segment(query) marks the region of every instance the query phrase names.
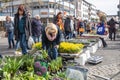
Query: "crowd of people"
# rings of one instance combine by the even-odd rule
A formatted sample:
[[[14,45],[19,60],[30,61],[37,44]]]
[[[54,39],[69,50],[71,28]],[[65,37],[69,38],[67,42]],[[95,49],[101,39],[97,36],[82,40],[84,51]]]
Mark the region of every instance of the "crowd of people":
[[[16,50],[19,49],[19,45],[20,46],[22,50],[22,54],[27,54],[28,52],[27,53],[28,45],[27,47],[28,43],[27,41],[31,35],[35,43],[40,42],[40,37],[42,40],[42,47],[43,49],[48,51],[48,53],[51,58],[52,59],[56,59],[57,55],[58,57],[58,52],[57,50],[59,46],[61,39],[61,34],[63,34],[65,39],[69,39],[79,36],[77,35],[82,36],[83,33],[90,33],[94,32],[100,35],[104,35],[107,34],[106,30],[109,29],[109,37],[111,40],[115,40],[116,29],[115,28],[115,24],[117,24],[117,22],[112,18],[108,23],[100,22],[99,23],[86,21],[82,21],[82,19],[80,18],[78,19],[72,16],[71,15],[67,16],[63,19],[63,14],[64,13],[60,12],[55,16],[54,15],[53,21],[52,23],[48,23],[47,26],[43,26],[43,24],[41,22],[40,17],[39,15],[35,15],[35,16],[32,20],[29,16],[31,15],[29,13],[24,6],[25,5],[20,5],[18,8],[17,12],[14,17],[14,21],[11,20],[10,16],[7,16],[6,19],[5,25],[6,31],[6,35],[8,38],[9,47],[7,48],[15,48]],[[107,45],[103,38],[99,38],[103,41],[104,45],[105,48]],[[14,41],[14,37],[15,37],[16,43],[16,45]],[[114,34],[114,38],[112,38],[112,34]]]

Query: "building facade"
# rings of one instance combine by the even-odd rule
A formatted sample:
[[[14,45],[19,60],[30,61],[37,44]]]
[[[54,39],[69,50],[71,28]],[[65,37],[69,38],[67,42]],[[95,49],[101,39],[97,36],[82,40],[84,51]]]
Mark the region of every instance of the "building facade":
[[[76,18],[80,17],[81,19],[89,21],[93,21],[99,17],[95,14],[97,13],[96,6],[94,6],[94,5],[90,3],[85,0],[12,0],[11,2],[7,2],[7,3],[2,2],[0,5],[2,7],[4,6],[3,10],[0,13],[0,15],[5,16],[7,15],[14,16],[14,15],[17,11],[18,6],[21,4],[25,4],[25,5],[30,12],[33,18],[35,15],[39,15],[41,16],[41,20],[44,22],[51,22],[53,18],[53,16],[57,14],[58,12],[62,12],[66,14],[67,15],[71,15],[76,17]]]
[[[92,21],[96,21],[94,20],[98,19],[96,6],[94,6],[94,5],[90,3],[85,0],[82,0],[81,3],[81,17],[83,20]]]
[[[52,21],[53,16],[57,14],[59,12],[63,12],[68,15],[74,15],[75,13],[75,7],[71,2],[62,0],[15,0],[11,2],[7,2],[7,5],[5,9],[1,10],[3,11],[1,12],[2,16],[11,15],[9,16],[14,16],[14,15],[17,11],[18,6],[21,4],[25,4],[25,5],[30,12],[32,16],[32,17],[36,15],[40,15],[43,22],[47,22]],[[1,3],[1,6],[4,6],[6,3]]]
[[[90,3],[86,2],[88,1],[82,0],[81,5],[81,18],[84,20],[89,20],[89,9]]]

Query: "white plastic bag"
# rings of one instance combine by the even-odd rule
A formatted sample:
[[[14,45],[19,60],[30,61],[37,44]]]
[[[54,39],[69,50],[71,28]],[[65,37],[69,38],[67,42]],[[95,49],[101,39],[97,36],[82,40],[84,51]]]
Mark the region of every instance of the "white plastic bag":
[[[30,36],[28,40],[28,48],[31,49],[34,43],[35,43],[32,37]]]
[[[79,71],[74,69],[67,68],[66,73],[67,78],[71,80],[84,80],[84,76],[83,76],[82,72]]]
[[[13,52],[15,53],[15,56],[22,56],[22,52],[18,51]]]

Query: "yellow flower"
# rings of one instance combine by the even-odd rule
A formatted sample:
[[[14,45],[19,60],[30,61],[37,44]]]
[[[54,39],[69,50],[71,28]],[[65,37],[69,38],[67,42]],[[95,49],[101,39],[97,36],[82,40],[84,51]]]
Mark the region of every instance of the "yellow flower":
[[[42,48],[42,43],[40,41],[39,43],[35,43],[33,46],[33,48],[35,48],[39,50],[43,49]]]
[[[59,51],[61,53],[77,53],[85,46],[82,44],[76,44],[67,42],[63,42],[60,44]]]

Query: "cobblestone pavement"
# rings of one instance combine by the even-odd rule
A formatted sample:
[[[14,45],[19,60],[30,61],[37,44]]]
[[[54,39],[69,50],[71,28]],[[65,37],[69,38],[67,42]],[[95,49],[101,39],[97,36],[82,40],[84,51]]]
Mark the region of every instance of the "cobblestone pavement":
[[[108,47],[106,48],[102,48],[97,51],[96,54],[92,54],[95,55],[103,56],[104,58],[102,63],[95,65],[86,64],[87,67],[89,71],[88,74],[88,80],[104,80],[106,79],[99,78],[92,75],[96,75],[110,78],[118,72],[120,71],[120,40],[114,41],[109,41],[108,39],[107,44],[108,42]],[[119,75],[112,79],[113,80],[120,80],[120,73]]]

